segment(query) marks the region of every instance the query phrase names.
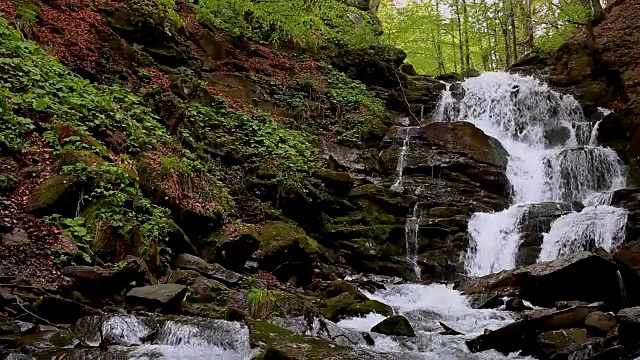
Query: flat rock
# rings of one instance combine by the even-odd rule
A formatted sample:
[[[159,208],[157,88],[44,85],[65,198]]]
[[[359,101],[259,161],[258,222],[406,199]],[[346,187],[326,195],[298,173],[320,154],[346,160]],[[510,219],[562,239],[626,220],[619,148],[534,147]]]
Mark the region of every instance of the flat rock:
[[[187,291],[187,286],[176,284],[159,284],[148,286],[135,288],[129,291],[126,296],[127,302],[133,305],[138,305],[153,308],[161,308],[177,306],[182,302],[186,295]]]
[[[605,335],[615,327],[617,323],[614,315],[609,313],[605,313],[600,311],[596,311],[588,315],[585,321],[585,325],[589,328],[595,330],[601,334]]]
[[[222,282],[228,285],[233,285],[237,284],[242,280],[243,276],[227,269],[218,264],[211,264],[196,256],[188,254],[180,254],[173,261],[172,266],[178,269],[193,270],[205,276]]]
[[[15,229],[9,233],[2,236],[2,241],[3,245],[10,246],[24,246],[29,244],[30,240],[28,235],[26,231],[18,228],[19,229]]]

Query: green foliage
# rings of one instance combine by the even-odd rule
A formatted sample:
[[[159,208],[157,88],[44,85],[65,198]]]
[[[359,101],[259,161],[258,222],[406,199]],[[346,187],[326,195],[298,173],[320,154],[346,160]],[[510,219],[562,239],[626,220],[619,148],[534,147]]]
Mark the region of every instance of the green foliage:
[[[361,46],[373,44],[379,31],[377,25],[368,13],[348,6],[337,0],[276,0],[262,1],[240,0],[201,0],[197,5],[199,21],[222,28],[236,35],[244,34],[268,42],[278,44],[288,42],[294,42],[309,48],[318,48],[328,43],[350,46]],[[349,16],[363,20],[352,20]]]
[[[91,262],[93,254],[90,247],[93,240],[91,234],[85,225],[86,225],[85,219],[83,217],[69,218],[64,218],[56,214],[42,219],[44,223],[56,226],[61,229],[65,235],[71,238],[74,242],[85,261]],[[60,262],[64,262],[68,260],[66,256],[59,256],[58,258]]]
[[[263,319],[267,318],[272,315],[272,313],[276,305],[275,302],[276,300],[273,291],[267,290],[255,290],[247,293],[246,299],[249,311],[249,316],[254,319]]]
[[[17,185],[17,178],[13,175],[10,174],[6,175],[0,175],[0,194],[9,192],[10,191]]]
[[[340,141],[357,146],[371,133],[383,127],[382,121],[389,118],[389,114],[381,100],[375,97],[374,93],[368,90],[365,84],[350,78],[343,73],[327,66],[325,76],[321,79],[315,79],[308,74],[302,74],[293,80],[283,95],[278,96],[279,101],[294,115],[295,124],[299,129],[319,134],[334,131]]]
[[[311,144],[311,139],[299,132],[288,129],[284,127],[268,114],[260,113],[250,116],[244,113],[230,110],[223,100],[218,99],[216,104],[209,106],[197,103],[191,103],[189,110],[189,130],[182,129],[182,135],[185,141],[191,142],[194,147],[199,143],[216,148],[226,149],[236,157],[245,163],[244,167],[250,171],[274,174],[276,182],[286,188],[295,189],[301,189],[302,179],[316,168],[318,157],[317,151]]]
[[[168,136],[156,117],[144,104],[141,98],[119,85],[105,86],[91,85],[47,55],[34,43],[21,40],[20,34],[10,29],[5,19],[0,19],[0,115],[2,119],[0,123],[0,144],[8,149],[16,150],[26,146],[26,134],[34,130],[36,121],[48,124],[70,123],[77,132],[89,134],[98,140],[119,131],[124,135],[126,150],[134,153],[157,146],[160,141],[168,141]]]
[[[143,242],[147,245],[154,243],[161,243],[167,240],[170,229],[167,223],[169,216],[169,210],[153,204],[147,199],[143,197],[136,183],[125,169],[109,163],[92,166],[81,163],[63,167],[63,173],[72,175],[90,185],[90,192],[84,195],[82,202],[86,201],[98,205],[90,207],[90,213],[85,216],[70,219],[57,216],[53,218],[56,225],[65,231],[87,257],[88,262],[92,256],[91,243],[107,229],[122,238],[130,239],[137,234],[141,235]]]
[[[233,210],[235,205],[225,186],[220,180],[222,173],[216,165],[211,163],[203,163],[198,160],[193,160],[193,155],[186,151],[181,155],[172,155],[168,157],[161,158],[161,175],[164,180],[163,186],[169,196],[174,198],[175,202],[181,202],[185,206],[197,209],[202,213],[209,216],[227,217]]]

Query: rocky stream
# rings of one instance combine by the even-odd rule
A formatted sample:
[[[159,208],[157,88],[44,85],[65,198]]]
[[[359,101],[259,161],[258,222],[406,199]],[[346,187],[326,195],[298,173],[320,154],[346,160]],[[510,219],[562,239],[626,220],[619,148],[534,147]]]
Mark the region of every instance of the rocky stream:
[[[38,325],[17,320],[1,330],[25,333],[18,341],[30,355],[6,352],[6,359],[292,359],[270,346],[281,342],[301,353],[326,354],[325,358],[388,359],[630,359],[640,354],[640,308],[628,307],[637,303],[638,290],[633,286],[640,254],[635,243],[624,245],[629,211],[623,201],[638,192],[626,186],[626,168],[614,150],[599,144],[599,124],[610,111],[602,108],[586,118],[580,104],[570,96],[557,93],[535,78],[499,72],[488,73],[446,86],[432,115],[418,120],[403,118],[382,143],[399,155],[388,167],[396,172],[387,183],[389,191],[418,198],[406,213],[404,247],[413,282],[396,277],[349,275],[333,283],[342,288],[322,306],[339,309],[351,306],[355,297],[358,303],[375,302],[380,310],[320,315],[273,316],[267,323],[250,320],[230,310],[220,319],[207,318],[194,309],[192,316],[140,312],[91,314],[81,303],[60,299],[42,299],[37,314],[47,313],[47,323]],[[469,246],[459,253],[462,274],[441,275],[439,282],[423,282],[430,274],[421,249],[434,239],[433,232],[451,231],[426,214],[446,210],[432,205],[440,192],[477,192],[473,188],[445,189],[441,180],[464,173],[483,189],[468,222]],[[135,288],[127,293],[127,303],[166,309],[180,303],[195,286],[233,286],[242,276],[184,253],[173,262],[175,282]],[[87,269],[69,269],[64,274],[78,281],[113,282],[118,276],[99,272],[87,277]],[[74,325],[58,326],[52,311],[67,319],[77,317]],[[21,300],[13,294],[2,293],[3,305]]]

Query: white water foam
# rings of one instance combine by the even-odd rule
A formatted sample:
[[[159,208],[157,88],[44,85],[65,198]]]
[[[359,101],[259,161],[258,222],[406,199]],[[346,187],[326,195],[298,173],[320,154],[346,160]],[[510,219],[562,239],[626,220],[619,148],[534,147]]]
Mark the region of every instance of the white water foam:
[[[458,102],[448,89],[443,94],[434,116],[437,121],[468,121],[500,141],[509,154],[506,173],[513,188],[513,206],[505,211],[489,214],[473,214],[469,224],[470,245],[466,258],[465,268],[469,274],[478,276],[515,267],[515,259],[521,240],[519,225],[526,213],[522,206],[530,203],[552,201],[582,201],[588,205],[606,202],[611,192],[626,185],[624,167],[613,150],[597,146],[590,141],[597,136],[597,127],[587,121],[580,105],[573,97],[552,91],[542,82],[533,78],[494,71],[463,82],[464,96]],[[623,219],[622,211],[613,212],[604,207],[594,207],[582,215],[574,215],[568,220],[562,221],[556,225],[570,224],[569,220],[594,221],[598,213],[607,223],[609,228],[615,228]],[[585,245],[588,232],[577,232],[573,235],[563,230],[562,235],[554,238],[579,246]],[[593,228],[593,224],[582,224],[586,228]],[[575,249],[573,245],[566,249]]]
[[[388,304],[410,321],[416,332],[416,338],[400,338],[374,334],[375,345],[369,349],[386,354],[394,354],[392,358],[438,360],[469,359],[469,360],[526,359],[516,354],[505,356],[493,350],[474,354],[470,353],[464,341],[483,333],[485,329],[497,329],[514,321],[509,313],[495,310],[480,310],[471,308],[466,298],[449,286],[441,284],[425,285],[405,284],[391,286],[389,289],[365,294],[370,298]],[[368,331],[385,318],[379,314],[370,314],[364,317],[344,320],[337,324],[342,327],[362,331]],[[444,329],[439,325],[440,321],[454,329],[465,334],[456,336],[439,334]]]

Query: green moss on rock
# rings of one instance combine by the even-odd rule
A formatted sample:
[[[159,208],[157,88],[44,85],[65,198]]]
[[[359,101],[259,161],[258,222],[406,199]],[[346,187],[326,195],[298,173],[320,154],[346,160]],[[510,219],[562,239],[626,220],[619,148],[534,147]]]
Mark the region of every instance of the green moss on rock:
[[[27,210],[34,215],[43,216],[55,214],[59,214],[65,216],[72,216],[75,214],[82,187],[82,183],[77,177],[66,175],[57,175],[47,180],[38,186],[31,195],[27,204]]]
[[[348,293],[343,293],[339,295],[324,301],[323,305],[322,313],[324,317],[334,322],[349,317],[363,316],[373,312],[383,315],[390,315],[393,311],[391,307],[375,300],[368,300],[364,302],[358,303],[352,294]]]
[[[330,341],[321,338],[299,335],[277,325],[264,321],[247,320],[247,324],[250,332],[250,345],[253,347],[261,347],[265,349],[265,353],[274,358],[268,357],[264,359],[284,359],[307,360],[325,360],[329,358],[352,360],[360,359],[360,357],[356,356],[349,347],[338,345]]]

